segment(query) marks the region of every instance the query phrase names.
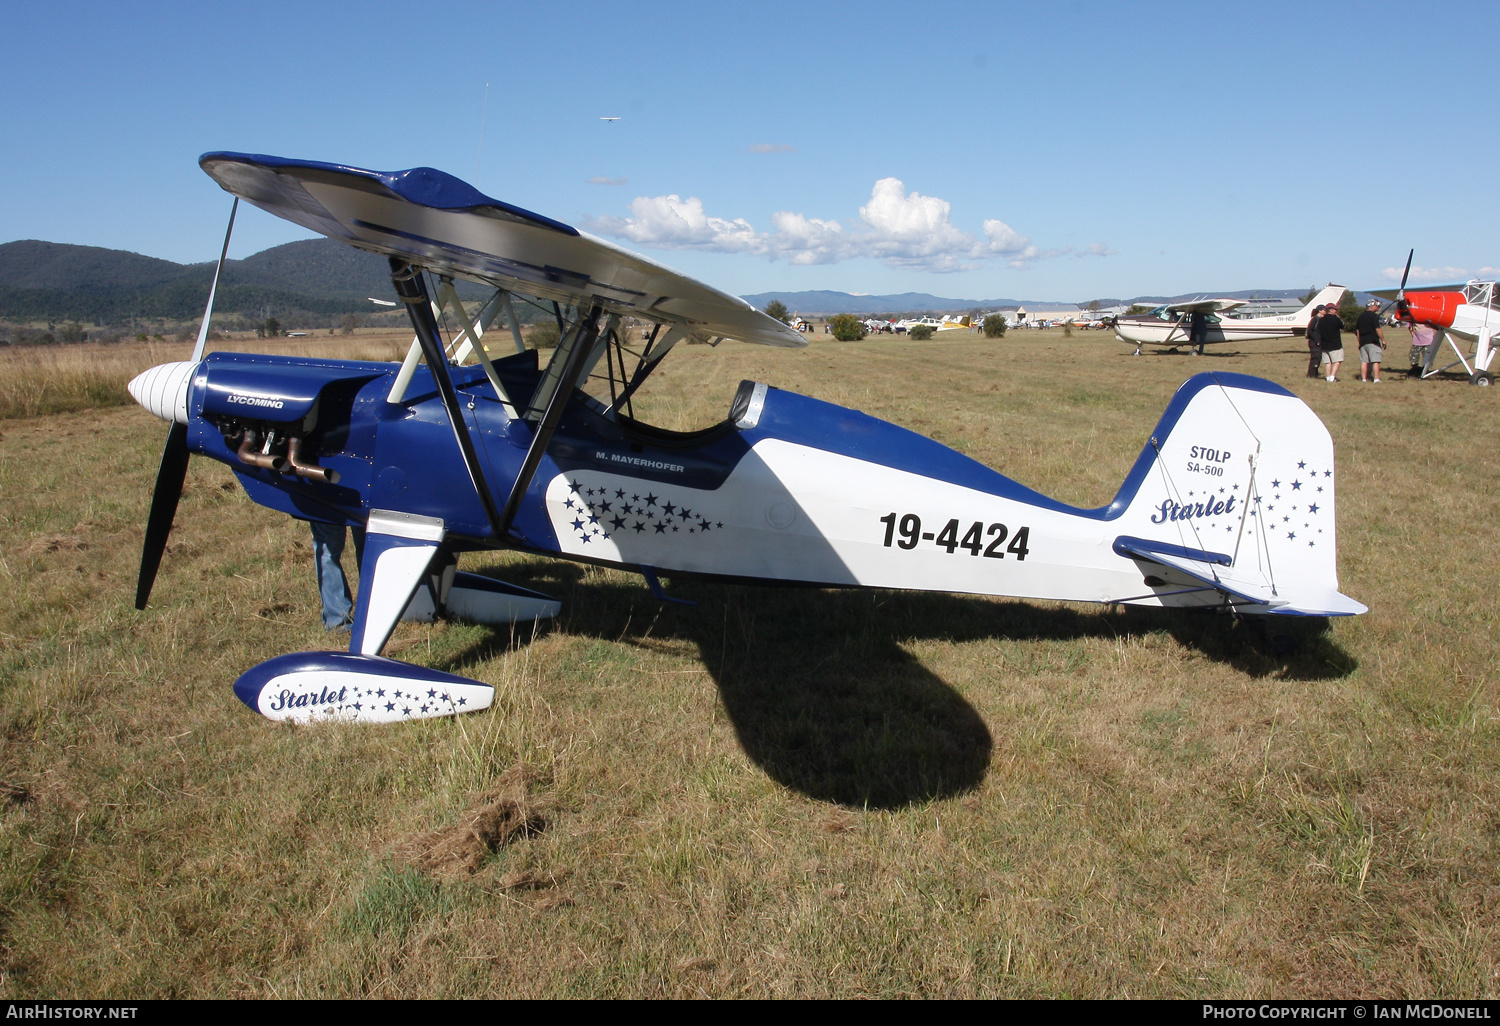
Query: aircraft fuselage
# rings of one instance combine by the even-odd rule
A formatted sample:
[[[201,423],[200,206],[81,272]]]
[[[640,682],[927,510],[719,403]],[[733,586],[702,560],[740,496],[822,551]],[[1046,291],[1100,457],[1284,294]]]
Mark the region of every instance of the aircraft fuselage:
[[[1206,327],[1204,344],[1215,344],[1280,339],[1301,335],[1305,331],[1306,319],[1293,315],[1238,320],[1230,318],[1211,317]],[[1190,344],[1191,323],[1189,318],[1168,320],[1147,316],[1119,317],[1115,325],[1116,335],[1122,341],[1134,344],[1185,346]]]
[[[578,392],[569,403],[506,537],[497,539],[472,488],[443,406],[425,369],[418,371],[401,403],[388,402],[396,365],[214,353],[195,369],[185,405],[190,449],[233,467],[253,501],[304,519],[362,525],[375,509],[442,520],[451,552],[503,546],[622,568],[750,581],[889,588],[1168,606],[1224,605],[1223,593],[1191,578],[1143,572],[1136,544],[1145,536],[1173,551],[1240,565],[1242,608],[1272,609],[1279,602],[1262,585],[1268,560],[1281,549],[1325,580],[1333,580],[1332,447],[1312,412],[1279,387],[1236,375],[1240,406],[1266,404],[1265,419],[1308,418],[1295,452],[1275,453],[1245,432],[1238,416],[1217,408],[1222,382],[1201,374],[1182,388],[1112,504],[1096,509],[1080,509],[1052,500],[924,436],[852,410],[753,382],[743,382],[728,419],[702,432],[672,433],[608,413]],[[451,367],[450,372],[494,502],[503,503],[532,439],[533,426],[499,399],[479,367]],[[1258,478],[1281,459],[1294,478],[1293,456],[1330,477],[1310,482],[1299,526],[1285,538],[1253,517]],[[507,393],[521,408],[541,378],[534,351],[494,363]],[[304,472],[275,463],[295,438]]]

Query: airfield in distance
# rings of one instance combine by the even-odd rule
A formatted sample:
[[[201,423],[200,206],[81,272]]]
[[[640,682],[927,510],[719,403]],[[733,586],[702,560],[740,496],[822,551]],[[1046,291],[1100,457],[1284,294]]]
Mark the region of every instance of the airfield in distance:
[[[114,326],[133,334],[143,325],[158,326],[164,322],[197,323],[213,264],[179,264],[124,251],[31,240],[0,243],[0,337],[6,336],[5,321],[18,327],[53,322],[79,321],[95,339]],[[275,316],[291,330],[332,326],[352,314],[374,327],[382,310],[366,298],[389,293],[388,271],[382,259],[324,238],[284,244],[227,264],[217,308],[257,320]],[[1293,309],[1307,288],[1218,291],[1175,296],[1099,297],[1071,303],[1052,299],[965,299],[915,292],[887,295],[858,295],[836,291],[770,292],[741,296],[758,309],[779,300],[790,313],[817,320],[840,312],[868,316],[914,314],[966,316],[995,310],[1012,315],[1023,308],[1031,321],[1073,319],[1084,313],[1102,319],[1124,313],[1133,305],[1149,307],[1204,295],[1248,300],[1238,313],[1261,314],[1264,306],[1285,305]],[[465,284],[459,283],[460,295],[467,299]],[[1356,292],[1356,302],[1369,297]]]

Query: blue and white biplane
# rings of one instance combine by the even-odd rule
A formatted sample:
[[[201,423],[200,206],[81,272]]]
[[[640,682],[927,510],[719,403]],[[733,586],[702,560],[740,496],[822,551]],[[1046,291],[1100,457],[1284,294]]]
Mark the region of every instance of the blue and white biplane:
[[[427,167],[387,173],[324,163],[224,152],[203,155],[200,166],[229,193],[298,224],[389,259],[393,289],[409,315],[416,337],[403,364],[204,351],[208,313],[191,360],[150,368],[129,385],[139,404],[171,423],[149,516],[136,604],[144,609],[164,551],[191,452],[229,465],[253,501],[297,518],[367,529],[349,651],[280,655],[244,673],[234,687],[248,706],[275,719],[387,722],[480,710],[492,701],[489,685],[380,656],[399,618],[449,616],[497,625],[554,616],[560,605],[550,597],[456,569],[457,555],[471,550],[512,549],[639,572],[660,596],[659,573],[745,582],[900,589],[1313,617],[1359,614],[1366,608],[1337,590],[1334,451],[1327,429],[1304,403],[1276,383],[1231,373],[1200,373],[1181,385],[1112,503],[1091,510],[1053,500],[921,435],[857,412],[758,382],[742,381],[724,420],[704,431],[673,432],[635,418],[633,397],[674,347],[692,334],[790,348],[807,344],[801,334],[735,298],[561,223],[486,196],[458,179]],[[514,301],[548,303],[561,337],[549,355],[524,345]],[[453,282],[484,285],[488,299],[464,306]],[[588,394],[588,378],[608,382],[608,400]],[[630,319],[650,325],[643,342],[625,327]]]

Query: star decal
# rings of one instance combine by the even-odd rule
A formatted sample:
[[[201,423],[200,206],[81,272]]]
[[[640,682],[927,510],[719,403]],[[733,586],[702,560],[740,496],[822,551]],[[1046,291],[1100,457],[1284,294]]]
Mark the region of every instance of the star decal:
[[[651,492],[643,496],[638,494],[627,496],[626,490],[613,484],[595,485],[577,479],[568,481],[572,493],[563,497],[562,508],[572,511],[564,522],[570,525],[579,544],[608,539],[624,530],[643,535],[649,526],[654,534],[683,533],[698,535],[725,528],[724,524],[705,512],[697,512],[669,496]],[[582,496],[598,496],[586,499]]]

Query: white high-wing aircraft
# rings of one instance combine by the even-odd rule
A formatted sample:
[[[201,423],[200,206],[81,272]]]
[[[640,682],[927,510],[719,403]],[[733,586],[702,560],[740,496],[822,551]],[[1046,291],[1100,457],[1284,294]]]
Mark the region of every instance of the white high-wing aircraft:
[[[1338,303],[1347,290],[1342,285],[1329,284],[1298,311],[1290,314],[1250,318],[1221,318],[1218,314],[1245,305],[1245,301],[1232,299],[1202,299],[1163,305],[1141,315],[1118,317],[1115,326],[1117,339],[1136,345],[1135,355],[1139,355],[1142,346],[1147,344],[1176,348],[1199,344],[1192,336],[1192,322],[1195,315],[1202,315],[1205,319],[1202,344],[1213,344],[1289,338],[1303,333],[1314,307]]]

